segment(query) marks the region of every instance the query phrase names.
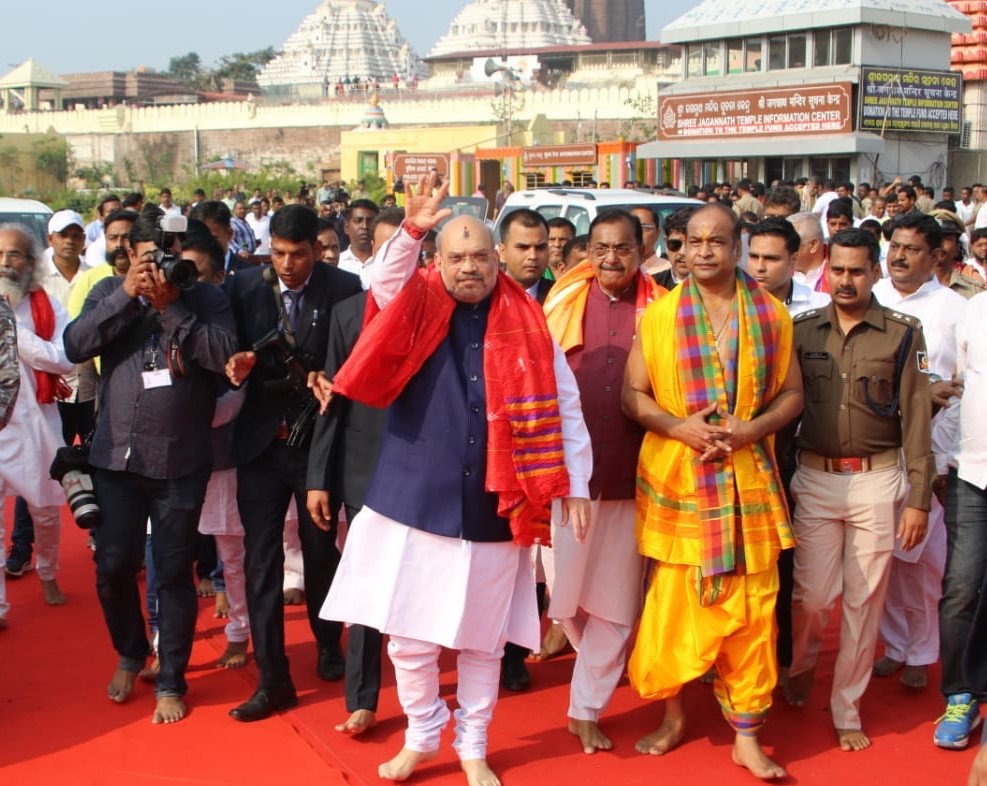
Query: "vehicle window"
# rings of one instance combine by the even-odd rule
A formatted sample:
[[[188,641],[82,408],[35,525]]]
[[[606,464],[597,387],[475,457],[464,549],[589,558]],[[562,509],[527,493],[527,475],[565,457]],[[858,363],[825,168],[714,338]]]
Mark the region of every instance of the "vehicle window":
[[[560,216],[562,212],[562,205],[541,205],[535,208],[543,217],[547,220]]]
[[[589,230],[590,222],[588,211],[584,208],[577,206],[569,206],[566,211],[565,217],[575,225],[577,236],[587,234]]]
[[[47,237],[47,223],[50,215],[41,213],[0,212],[0,224],[11,223],[16,223],[21,224],[30,229],[37,238],[41,244],[42,248],[47,248],[48,244]]]

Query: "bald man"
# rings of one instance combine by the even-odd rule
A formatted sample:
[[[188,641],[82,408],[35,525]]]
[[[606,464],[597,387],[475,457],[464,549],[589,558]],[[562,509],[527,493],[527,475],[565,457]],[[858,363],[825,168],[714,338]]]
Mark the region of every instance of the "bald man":
[[[420,763],[435,757],[450,712],[439,694],[438,656],[442,647],[458,650],[456,731],[454,744],[469,786],[500,786],[486,761],[487,731],[497,699],[501,660],[506,640],[532,649],[540,644],[531,545],[550,540],[549,505],[558,498],[580,541],[588,530],[590,449],[574,377],[550,337],[538,303],[500,269],[492,237],[483,223],[465,216],[452,220],[442,229],[433,269],[418,271],[420,240],[450,212],[439,207],[446,185],[432,196],[409,196],[403,226],[384,247],[370,271],[370,319],[347,362],[334,377],[335,392],[370,406],[391,407],[376,469],[351,530],[342,562],[322,612],[327,618],[369,626],[389,635],[388,652],[394,666],[399,699],[409,722],[402,750],[379,767],[380,778],[406,780]],[[433,195],[435,177],[421,182],[418,194]],[[399,335],[414,336],[414,341],[394,340]]]

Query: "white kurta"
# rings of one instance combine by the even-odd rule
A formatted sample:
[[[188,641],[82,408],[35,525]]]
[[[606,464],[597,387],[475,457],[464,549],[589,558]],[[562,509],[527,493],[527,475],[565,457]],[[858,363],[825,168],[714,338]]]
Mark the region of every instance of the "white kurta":
[[[579,610],[596,617],[628,626],[634,625],[641,608],[644,558],[638,553],[635,523],[635,499],[603,501],[598,499],[591,503],[590,527],[586,542],[582,544],[576,542],[571,525],[561,527],[561,505],[553,505],[552,555],[544,562],[551,601],[548,613],[552,619],[562,620],[576,617]]]
[[[55,328],[51,340],[45,341],[36,336],[29,298],[25,297],[15,308],[20,380],[20,391],[9,423],[0,433],[0,474],[6,494],[23,496],[28,504],[36,507],[59,506],[65,504],[66,499],[60,484],[50,478],[49,469],[57,449],[64,446],[60,417],[55,403],[38,404],[35,370],[62,375],[72,371],[73,365],[66,357],[61,337],[70,319],[60,303],[49,296],[55,315]]]

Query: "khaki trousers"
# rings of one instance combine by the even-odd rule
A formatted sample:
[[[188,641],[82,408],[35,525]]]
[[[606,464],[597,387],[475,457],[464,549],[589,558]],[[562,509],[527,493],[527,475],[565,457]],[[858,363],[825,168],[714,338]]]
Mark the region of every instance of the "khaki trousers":
[[[897,466],[865,473],[839,475],[799,466],[790,487],[795,501],[794,527],[798,542],[795,554],[793,605],[793,660],[790,672],[792,678],[815,667],[827,618],[842,595],[842,615],[839,651],[835,665],[831,699],[832,718],[836,729],[860,729],[859,702],[869,682],[888,583],[899,507],[907,490],[904,471]]]

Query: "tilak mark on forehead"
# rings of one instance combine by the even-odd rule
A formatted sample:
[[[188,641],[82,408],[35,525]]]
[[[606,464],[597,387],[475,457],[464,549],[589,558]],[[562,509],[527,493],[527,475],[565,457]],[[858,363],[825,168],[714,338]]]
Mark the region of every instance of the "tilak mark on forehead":
[[[470,234],[467,226],[463,225],[463,237],[465,238],[469,238]]]

